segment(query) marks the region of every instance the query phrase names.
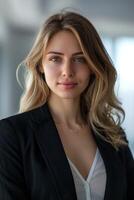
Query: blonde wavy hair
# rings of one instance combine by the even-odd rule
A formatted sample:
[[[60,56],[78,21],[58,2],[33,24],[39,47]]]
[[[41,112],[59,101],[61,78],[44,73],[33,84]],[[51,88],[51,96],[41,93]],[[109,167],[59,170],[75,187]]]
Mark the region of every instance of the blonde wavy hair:
[[[43,54],[43,50],[47,47],[48,43],[53,36],[60,31],[64,30],[71,31],[76,37],[80,45],[89,66],[93,73],[90,79],[89,85],[86,89],[81,96],[81,113],[84,120],[89,123],[94,132],[104,139],[110,143],[116,148],[125,143],[120,133],[121,131],[121,124],[124,118],[125,114],[120,102],[115,95],[114,88],[117,76],[117,73],[110,59],[96,30],[89,20],[81,15],[75,12],[65,11],[60,11],[62,12],[53,15],[48,18],[45,22],[41,28],[34,44],[31,50],[28,55],[24,61],[27,71],[25,82],[25,88],[22,96],[20,100],[20,107],[19,112],[24,112],[38,107],[44,104],[47,100],[50,92],[45,80],[44,76],[45,75],[41,73],[40,69],[42,65]]]

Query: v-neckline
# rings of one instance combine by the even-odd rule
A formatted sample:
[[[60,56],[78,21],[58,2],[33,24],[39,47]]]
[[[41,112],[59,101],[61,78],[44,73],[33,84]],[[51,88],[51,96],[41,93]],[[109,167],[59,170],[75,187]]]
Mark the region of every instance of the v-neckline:
[[[91,178],[95,168],[98,158],[99,155],[98,148],[96,150],[95,156],[90,169],[89,170],[87,177],[85,179],[83,176],[75,165],[69,158],[68,156],[67,158],[68,160],[71,166],[72,166],[79,177],[83,182],[90,182]]]

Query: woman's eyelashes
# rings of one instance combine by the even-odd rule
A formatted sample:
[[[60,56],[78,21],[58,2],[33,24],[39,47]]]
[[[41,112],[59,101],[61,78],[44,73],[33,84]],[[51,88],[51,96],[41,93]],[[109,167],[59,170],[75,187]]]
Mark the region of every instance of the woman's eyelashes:
[[[78,57],[73,57],[72,60],[74,63],[77,63],[80,64],[78,63],[82,64],[86,64],[86,60],[84,56],[80,56]]]
[[[54,63],[58,63],[62,62],[62,58],[59,56],[53,56],[49,58],[49,62],[50,61]]]
[[[73,57],[70,59],[70,63],[82,64],[86,64],[86,60],[84,56],[78,56],[80,57],[76,56],[78,57]],[[50,62],[57,63],[63,63],[64,61],[64,59],[62,57],[58,56],[53,56],[48,59]]]

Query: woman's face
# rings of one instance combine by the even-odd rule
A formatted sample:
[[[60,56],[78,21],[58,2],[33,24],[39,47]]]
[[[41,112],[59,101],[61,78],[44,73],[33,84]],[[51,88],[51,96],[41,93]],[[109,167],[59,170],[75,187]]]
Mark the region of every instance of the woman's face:
[[[49,42],[47,47],[44,52],[43,57],[43,69],[45,76],[46,82],[51,92],[51,97],[57,96],[57,97],[65,99],[74,99],[79,98],[81,94],[85,89],[88,85],[90,77],[90,70],[79,44],[74,34],[68,31],[60,31],[53,36]]]

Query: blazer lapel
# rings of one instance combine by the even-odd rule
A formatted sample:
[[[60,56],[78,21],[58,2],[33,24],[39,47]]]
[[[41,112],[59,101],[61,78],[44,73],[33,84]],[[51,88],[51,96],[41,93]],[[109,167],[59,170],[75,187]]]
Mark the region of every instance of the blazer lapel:
[[[103,159],[106,170],[106,173],[107,177],[105,193],[104,200],[122,200],[123,198],[124,179],[124,172],[121,161],[117,152],[111,145],[106,142],[99,137],[98,136],[94,136],[101,155]]]
[[[55,125],[51,115],[48,108],[47,104],[46,104],[40,108],[36,114],[36,116],[34,115],[32,116],[34,121],[34,130],[36,138],[38,144],[43,157],[49,169],[53,179],[53,182],[57,191],[57,195],[58,193],[61,200],[77,200],[74,183],[72,175],[63,147],[59,136]],[[36,121],[36,126],[35,124]]]

